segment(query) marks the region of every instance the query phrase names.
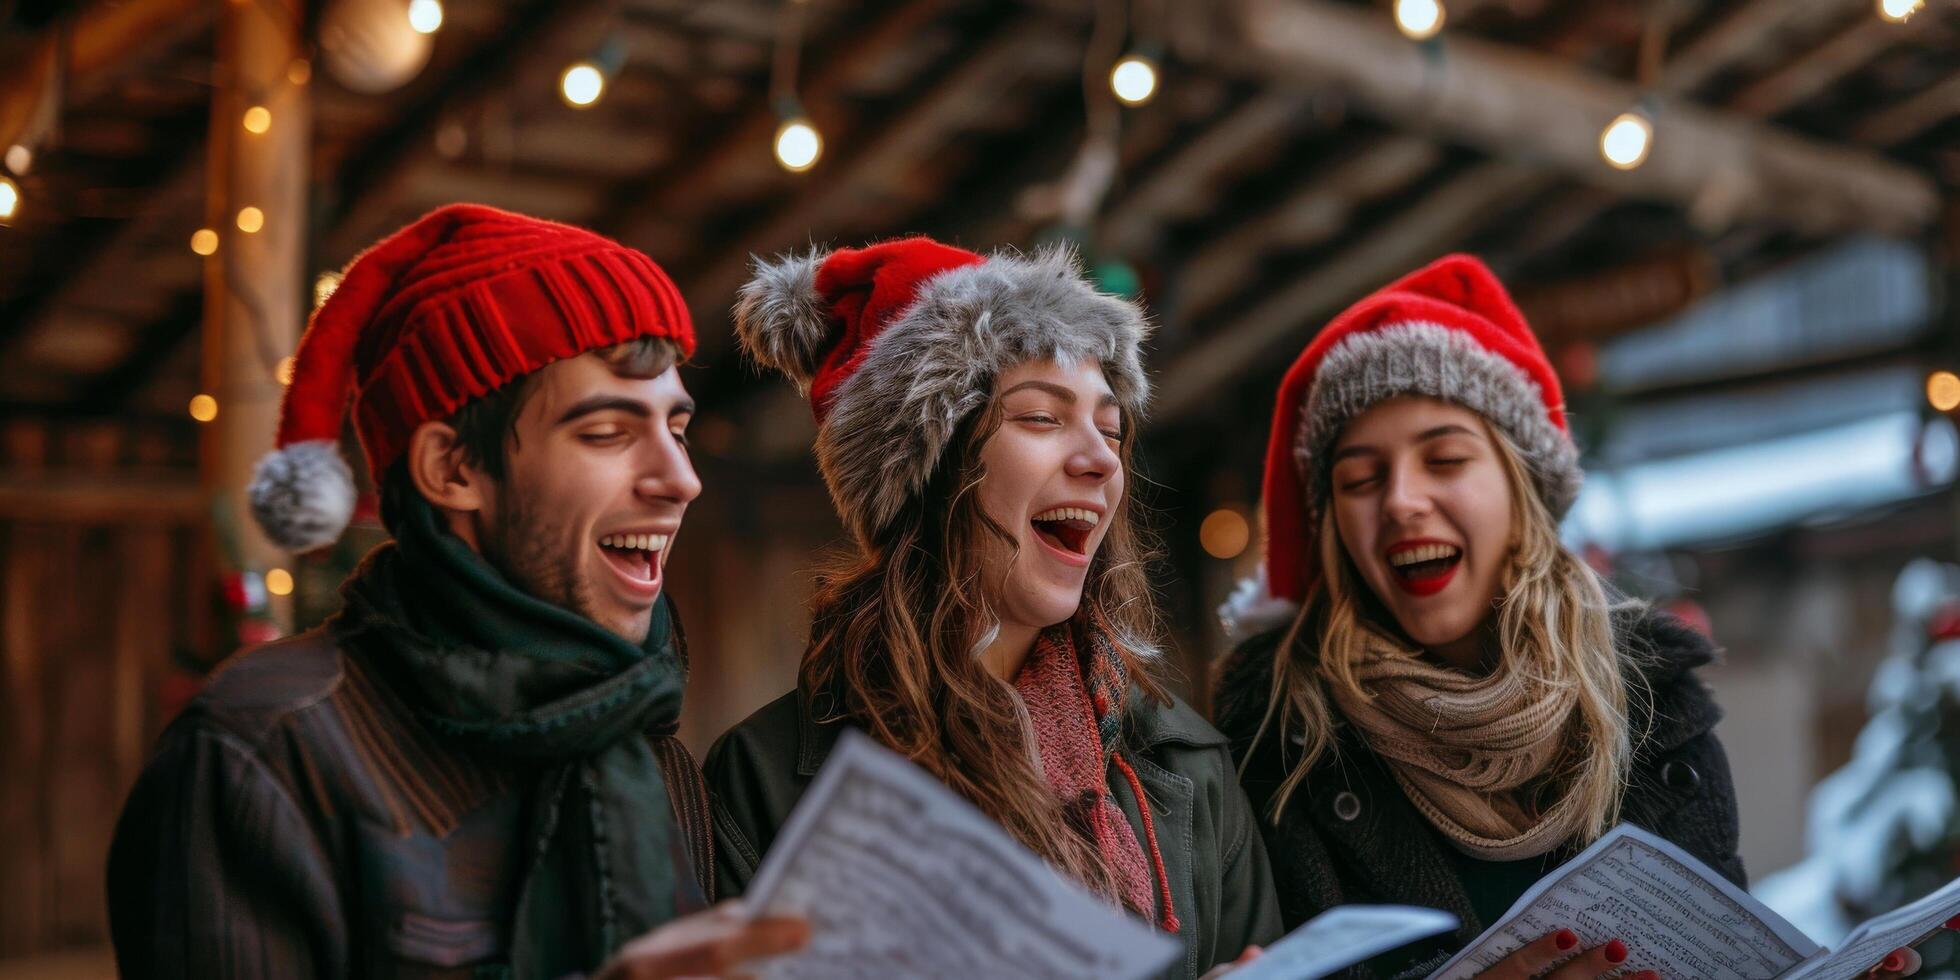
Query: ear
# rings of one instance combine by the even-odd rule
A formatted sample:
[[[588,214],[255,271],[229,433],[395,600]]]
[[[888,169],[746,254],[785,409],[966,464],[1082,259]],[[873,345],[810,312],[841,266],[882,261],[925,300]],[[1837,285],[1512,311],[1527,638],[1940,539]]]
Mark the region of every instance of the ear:
[[[412,434],[404,458],[408,475],[417,492],[438,509],[451,515],[484,511],[491,505],[489,477],[481,468],[467,461],[457,431],[445,421],[431,421],[420,424]]]

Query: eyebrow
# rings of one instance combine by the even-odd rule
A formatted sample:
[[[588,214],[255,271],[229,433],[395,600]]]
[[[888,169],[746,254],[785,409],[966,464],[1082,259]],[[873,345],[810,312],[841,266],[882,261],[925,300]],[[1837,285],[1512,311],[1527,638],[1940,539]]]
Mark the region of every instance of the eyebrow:
[[[1064,386],[1050,382],[1035,380],[1029,380],[1016,385],[1003,392],[1000,397],[1004,400],[1007,396],[1026,389],[1035,389],[1046,393],[1068,404],[1073,404],[1078,400],[1075,392]],[[1118,406],[1115,394],[1104,391],[1097,400],[1098,408]]]
[[[601,395],[587,398],[571,406],[553,424],[561,426],[586,416],[605,411],[620,411],[645,419],[653,417],[655,413],[647,403],[626,397]],[[694,414],[696,405],[692,400],[684,400],[675,404],[668,413],[668,417]]]
[[[1415,442],[1422,443],[1447,436],[1458,435],[1476,436],[1475,432],[1467,427],[1454,423],[1447,423],[1423,431],[1417,435]],[[1378,452],[1373,446],[1359,445],[1336,450],[1329,462],[1336,462],[1349,457]]]

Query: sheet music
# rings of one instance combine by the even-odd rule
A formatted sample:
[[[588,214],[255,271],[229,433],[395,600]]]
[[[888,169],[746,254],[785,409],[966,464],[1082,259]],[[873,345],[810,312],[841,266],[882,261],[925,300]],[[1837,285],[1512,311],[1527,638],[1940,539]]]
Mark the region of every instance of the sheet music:
[[[1731,980],[1773,980],[1820,952],[1815,943],[1783,918],[1674,845],[1628,824],[1619,826],[1529,890],[1504,917],[1434,975],[1430,980],[1467,980],[1526,943],[1563,927],[1576,931],[1586,949],[1619,937],[1632,950],[1624,971],[1652,969],[1667,977],[1719,977]]]
[[[805,950],[758,964],[761,975],[779,980],[856,977],[1079,977],[1136,978],[1158,973],[1182,952],[1182,944],[1067,881],[985,816],[926,773],[859,732],[847,731],[762,864],[745,900],[756,913],[803,915],[812,925],[812,942]]]
[[[1894,950],[1914,945],[1943,927],[1944,923],[1960,912],[1960,878],[1914,903],[1866,921],[1852,931],[1835,951],[1790,974],[1788,980],[1848,980],[1864,973]]]
[[[1232,980],[1310,980],[1322,977],[1417,940],[1456,928],[1459,923],[1455,916],[1439,910],[1406,906],[1375,906],[1353,905],[1334,908],[1307,922],[1267,948],[1262,956],[1229,974]]]

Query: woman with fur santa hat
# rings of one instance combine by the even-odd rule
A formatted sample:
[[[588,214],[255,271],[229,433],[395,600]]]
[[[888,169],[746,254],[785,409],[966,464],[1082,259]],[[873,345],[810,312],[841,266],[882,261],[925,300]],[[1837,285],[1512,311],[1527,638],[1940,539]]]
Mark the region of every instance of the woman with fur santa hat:
[[[1185,951],[1171,975],[1198,976],[1279,934],[1265,853],[1221,734],[1162,688],[1154,613],[1128,483],[1132,448],[1149,389],[1139,354],[1148,327],[1138,306],[1094,289],[1068,251],[983,256],[921,237],[758,263],[736,311],[737,333],[750,357],[789,376],[814,402],[818,467],[853,541],[817,578],[813,623],[796,690],[757,712],[718,741],[705,765],[716,799],[722,886],[739,892],[845,725],[862,729],[943,780],[1061,872],[1182,941]]]

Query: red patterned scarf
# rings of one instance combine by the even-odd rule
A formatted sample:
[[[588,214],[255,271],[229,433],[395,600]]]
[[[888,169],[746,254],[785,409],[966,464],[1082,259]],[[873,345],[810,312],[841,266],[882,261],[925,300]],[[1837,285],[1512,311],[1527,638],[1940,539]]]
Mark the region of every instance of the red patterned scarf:
[[[1030,716],[1044,777],[1070,811],[1079,814],[1117,882],[1123,904],[1148,919],[1157,908],[1153,890],[1159,891],[1164,902],[1157,922],[1169,933],[1178,929],[1148,802],[1130,764],[1119,751],[1122,715],[1129,692],[1128,678],[1121,661],[1105,637],[1092,629],[1086,643],[1078,644],[1069,623],[1044,630],[1013,682]],[[1108,773],[1112,765],[1126,777],[1143,816],[1145,839],[1142,843],[1110,792]]]

